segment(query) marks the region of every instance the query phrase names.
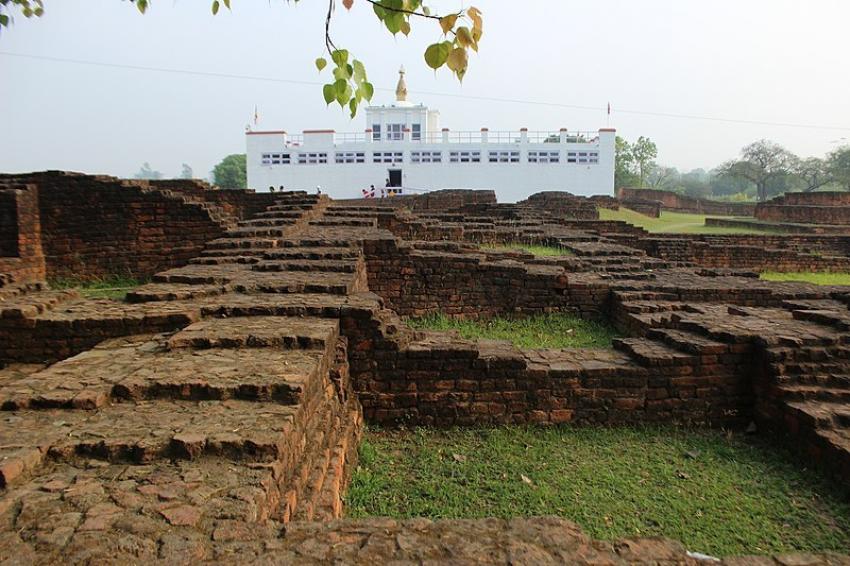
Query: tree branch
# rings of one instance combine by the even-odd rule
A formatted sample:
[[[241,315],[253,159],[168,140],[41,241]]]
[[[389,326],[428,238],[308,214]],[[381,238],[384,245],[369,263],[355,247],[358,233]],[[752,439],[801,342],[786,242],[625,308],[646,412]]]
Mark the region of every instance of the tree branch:
[[[333,51],[336,50],[336,47],[332,40],[330,36],[330,25],[335,5],[335,0],[329,0],[328,10],[325,23],[325,44],[329,55],[332,55]]]
[[[386,6],[380,3],[380,1],[374,0],[365,0],[369,3],[380,7],[388,11],[408,14],[430,19],[440,20],[442,17],[434,15],[429,15],[422,13],[401,8],[394,8]]]

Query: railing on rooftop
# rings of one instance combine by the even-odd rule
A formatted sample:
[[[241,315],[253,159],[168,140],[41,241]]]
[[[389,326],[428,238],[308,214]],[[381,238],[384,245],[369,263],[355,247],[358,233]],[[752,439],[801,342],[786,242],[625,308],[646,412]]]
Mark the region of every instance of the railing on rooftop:
[[[510,144],[533,143],[598,143],[600,133],[592,131],[566,132],[554,131],[447,131],[430,132],[422,133],[415,139],[412,132],[395,133],[392,139],[388,138],[388,133],[384,132],[381,140],[373,139],[373,132],[333,132],[333,143],[337,145],[353,143],[391,143],[398,142],[432,144],[448,143],[453,144]],[[306,138],[317,136],[330,135],[331,132],[286,135],[287,145],[296,146],[304,144]]]

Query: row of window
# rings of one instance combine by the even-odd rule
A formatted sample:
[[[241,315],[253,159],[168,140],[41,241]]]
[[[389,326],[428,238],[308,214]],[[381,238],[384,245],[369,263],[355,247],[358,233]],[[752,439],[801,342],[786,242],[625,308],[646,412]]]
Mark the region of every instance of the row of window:
[[[448,151],[448,162],[453,163],[481,163],[481,151]],[[571,151],[566,153],[566,163],[595,164],[599,163],[599,153],[595,151],[580,152]],[[410,163],[442,163],[443,151],[410,151]],[[528,163],[561,163],[560,151],[528,151]],[[489,163],[520,163],[520,151],[488,151],[487,157]],[[294,154],[298,164],[328,164],[328,153],[324,152],[300,153]],[[366,152],[335,152],[334,163],[341,164],[366,163]],[[292,163],[293,153],[263,153],[261,161],[262,165],[286,165]],[[403,152],[372,152],[372,163],[382,163],[397,164],[403,162]]]
[[[404,124],[397,123],[395,124],[387,124],[385,137],[383,139],[391,141],[396,141],[403,140],[404,136]],[[421,124],[411,124],[410,136],[413,141],[417,141],[421,140]],[[381,124],[372,124],[372,139],[375,141],[382,141],[382,133]]]

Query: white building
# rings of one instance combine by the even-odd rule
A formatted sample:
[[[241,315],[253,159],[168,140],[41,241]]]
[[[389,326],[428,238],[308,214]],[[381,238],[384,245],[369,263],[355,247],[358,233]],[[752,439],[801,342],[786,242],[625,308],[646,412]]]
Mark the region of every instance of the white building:
[[[569,132],[565,129],[553,132],[530,132],[524,128],[516,132],[490,132],[486,127],[476,132],[453,132],[439,126],[439,112],[407,101],[407,89],[402,68],[396,92],[396,102],[388,106],[371,106],[366,109],[367,127],[363,133],[338,133],[333,130],[306,130],[294,136],[284,131],[246,131],[248,187],[260,191],[276,189],[315,191],[316,187],[335,198],[356,198],[362,196],[362,189],[375,185],[379,197],[382,186],[401,187],[404,193],[450,188],[494,189],[501,201],[513,201],[542,190],[563,190],[582,195],[603,194],[614,195],[615,130],[607,128],[592,132]]]

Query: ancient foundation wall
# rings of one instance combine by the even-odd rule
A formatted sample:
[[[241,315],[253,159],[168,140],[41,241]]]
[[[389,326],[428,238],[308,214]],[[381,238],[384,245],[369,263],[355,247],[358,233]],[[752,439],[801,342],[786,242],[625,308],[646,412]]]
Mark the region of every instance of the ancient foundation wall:
[[[550,266],[536,266],[507,261],[491,262],[483,254],[466,252],[456,243],[417,249],[411,246],[400,246],[393,241],[367,242],[365,248],[369,289],[383,298],[388,306],[402,316],[420,316],[437,313],[442,313],[455,318],[486,318],[513,313],[532,314],[564,309],[570,310],[569,297],[565,294],[566,276],[561,268]]]
[[[850,260],[845,255],[850,244],[850,238],[843,236],[819,236],[813,237],[785,235],[781,236],[741,235],[734,236],[688,235],[663,236],[658,235],[628,242],[628,245],[644,250],[651,256],[672,261],[695,263],[702,267],[752,269],[758,271],[844,271],[850,269]]]
[[[124,181],[111,177],[51,172],[0,176],[0,182],[22,181],[37,187],[37,211],[18,212],[18,229],[20,233],[39,234],[41,251],[46,262],[46,278],[93,278],[116,274],[145,277],[164,269],[184,264],[191,258],[197,256],[209,240],[221,237],[234,221],[216,207],[171,192],[153,188],[145,181]]]
[[[579,197],[568,192],[556,191],[547,191],[533,194],[523,201],[516,204],[521,205],[526,205],[551,214],[557,217],[562,217],[586,220],[594,220],[600,218],[596,203],[584,197]]]
[[[621,201],[622,207],[626,208],[652,218],[660,218],[662,207],[661,202],[644,199],[625,199]]]
[[[691,197],[667,191],[651,189],[624,188],[617,189],[617,197],[621,200],[651,200],[660,202],[664,210],[702,214],[737,216],[753,216],[757,205],[753,203],[743,203],[721,202]]]
[[[230,216],[237,219],[248,219],[272,205],[279,197],[279,193],[259,193],[249,189],[219,189],[202,180],[192,179],[149,180],[149,184],[155,188],[169,190],[184,196],[208,203],[217,207]]]
[[[0,289],[13,284],[23,284],[43,281],[45,277],[45,263],[42,251],[40,226],[38,210],[38,188],[34,185],[0,184]]]

